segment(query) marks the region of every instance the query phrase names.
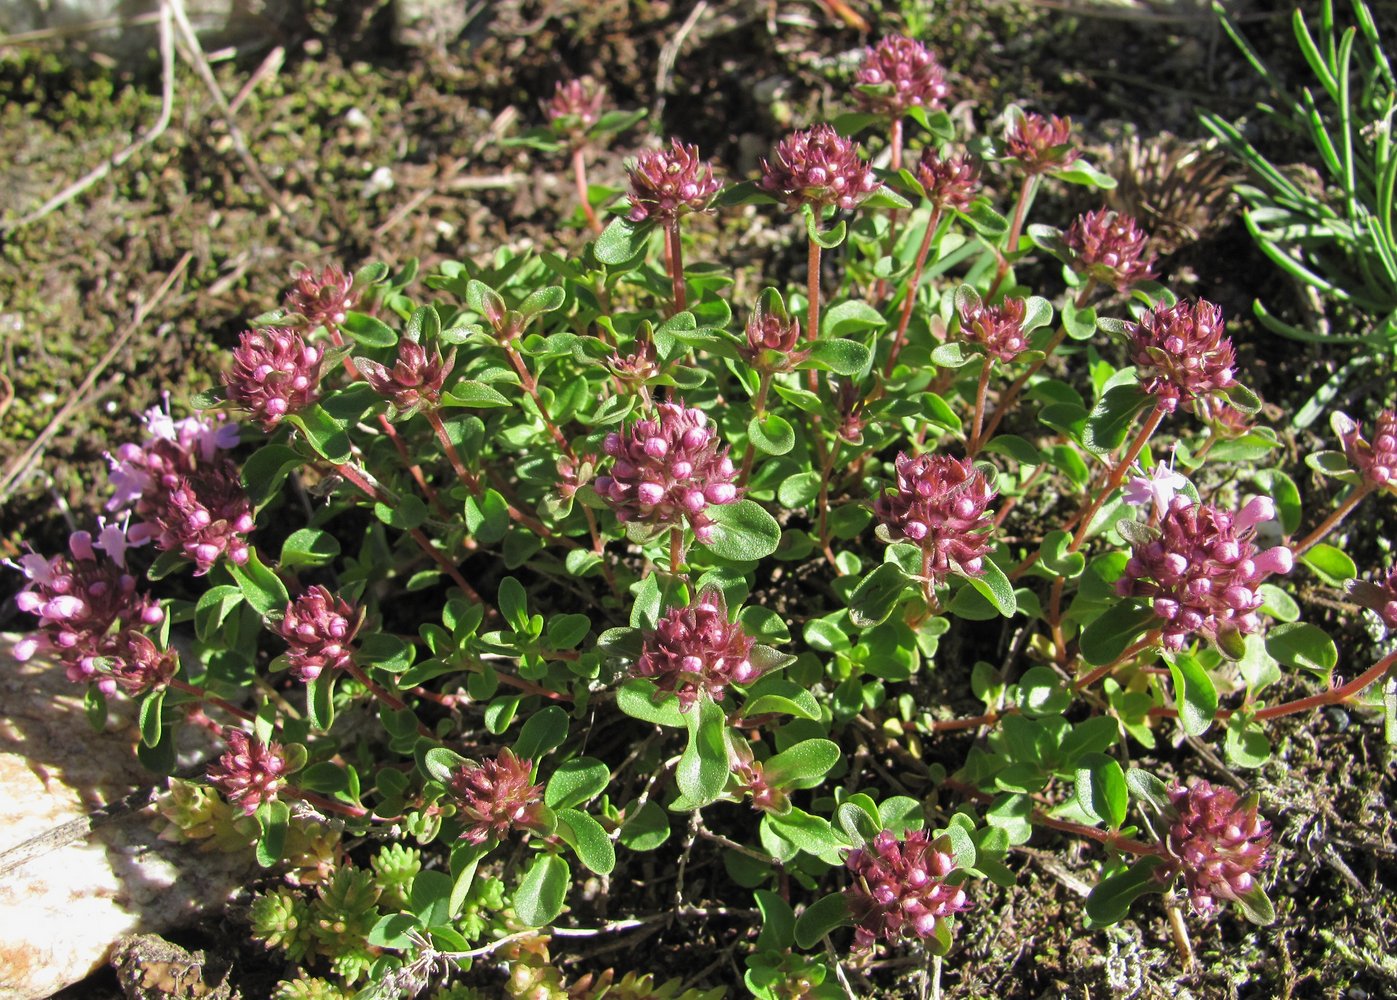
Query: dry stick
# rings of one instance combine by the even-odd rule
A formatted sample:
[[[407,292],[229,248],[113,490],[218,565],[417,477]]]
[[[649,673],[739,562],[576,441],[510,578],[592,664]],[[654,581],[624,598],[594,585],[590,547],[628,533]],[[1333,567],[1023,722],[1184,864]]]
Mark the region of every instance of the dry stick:
[[[1297,558],[1321,541],[1370,493],[1377,489],[1373,484],[1365,482],[1353,489],[1345,500],[1332,512],[1308,535],[1300,542],[1291,547],[1293,555]]]
[[[183,274],[193,257],[193,251],[187,251],[166,276],[149,299],[138,304],[131,320],[115,337],[110,348],[98,361],[74,390],[65,404],[43,429],[26,451],[13,462],[0,479],[0,501],[5,500],[19,477],[37,458],[50,438],[55,435],[68,417],[82,405],[83,399],[92,389],[101,373],[122,350],[126,343]]]
[[[605,230],[589,201],[589,190],[586,176],[585,153],[585,144],[574,147],[572,154],[572,168],[576,187],[579,200],[589,225],[595,234],[600,234]]]
[[[883,373],[885,379],[890,376],[898,355],[904,344],[918,289],[935,232],[939,227],[941,210],[938,205],[932,212],[915,260],[913,272],[905,293],[898,329]]]
[[[170,6],[168,2],[162,4],[158,13],[159,23],[159,47],[162,69],[162,85],[161,106],[157,121],[135,141],[60,191],[30,213],[0,228],[0,232],[7,234],[41,219],[64,205],[131,159],[134,155],[156,140],[166,129],[172,117],[174,80],[174,49]]]

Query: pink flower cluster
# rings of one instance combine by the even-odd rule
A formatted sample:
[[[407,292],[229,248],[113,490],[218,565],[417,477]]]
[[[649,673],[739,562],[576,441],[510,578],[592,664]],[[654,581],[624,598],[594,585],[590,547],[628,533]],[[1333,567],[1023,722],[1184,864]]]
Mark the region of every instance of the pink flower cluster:
[[[1053,115],[1047,118],[1035,113],[1020,113],[1011,125],[1005,137],[1005,153],[1018,161],[1028,175],[1048,173],[1064,168],[1079,159],[1081,153],[1068,145],[1071,140],[1071,120]]]
[[[708,506],[729,504],[737,500],[736,471],[724,448],[720,448],[716,431],[702,411],[685,407],[681,402],[658,403],[654,419],[641,420],[620,432],[608,434],[603,443],[604,452],[615,460],[609,474],[596,478],[595,491],[612,506],[619,521],[666,527],[688,523],[699,542],[711,541],[716,525],[707,512]]]
[[[652,219],[666,225],[687,213],[704,211],[721,188],[721,183],[714,178],[711,162],[700,160],[698,146],[685,144],[677,139],[670,139],[670,149],[642,152],[628,168],[630,212],[628,217],[634,224]]]
[[[1073,268],[1084,276],[1122,291],[1139,282],[1154,277],[1155,256],[1148,253],[1149,238],[1133,217],[1105,209],[1087,212],[1075,219],[1064,234],[1064,242],[1073,254]]]
[[[254,814],[262,802],[275,800],[279,790],[286,782],[287,763],[283,746],[275,741],[265,742],[238,729],[229,728],[224,730],[224,737],[229,749],[207,772],[208,781],[227,798],[229,803],[247,815]]]
[[[1285,545],[1259,552],[1253,542],[1257,525],[1275,517],[1274,503],[1267,497],[1255,497],[1236,515],[1209,505],[1195,505],[1183,495],[1173,497],[1159,526],[1159,535],[1151,541],[1135,545],[1123,575],[1115,587],[1120,596],[1149,598],[1154,613],[1163,621],[1163,643],[1167,649],[1180,650],[1194,633],[1215,639],[1220,631],[1233,630],[1245,636],[1261,626],[1257,611],[1265,601],[1256,588],[1270,574],[1290,572],[1294,555]]]
[[[846,859],[846,865],[854,879],[844,893],[849,913],[855,924],[855,947],[867,948],[879,940],[892,942],[904,937],[926,938],[935,934],[938,923],[971,907],[964,889],[945,882],[956,866],[951,855],[934,847],[925,831],[910,831],[900,840],[889,830],[877,834],[870,844],[852,851]]]
[[[1387,409],[1378,414],[1371,442],[1363,437],[1361,425],[1342,414],[1333,414],[1332,423],[1340,438],[1341,445],[1350,465],[1362,478],[1365,484],[1378,488],[1397,486],[1397,410]]]
[[[411,414],[421,407],[436,408],[447,379],[453,369],[456,353],[454,347],[445,360],[436,349],[431,352],[415,341],[404,339],[398,343],[398,356],[392,368],[370,359],[356,357],[355,364],[360,373],[374,390],[389,401],[399,414]]]
[[[901,119],[912,107],[936,108],[944,104],[949,92],[943,69],[929,50],[919,42],[900,35],[892,35],[879,41],[877,45],[867,49],[862,65],[855,78],[858,100],[867,111]]]
[[[588,77],[557,82],[553,97],[543,106],[549,121],[557,127],[578,134],[584,133],[599,121],[606,97],[606,89]]]
[[[109,479],[116,490],[106,505],[109,510],[131,509],[138,521],[129,531],[128,543],[135,546],[153,540],[158,550],[181,553],[195,563],[197,575],[207,573],[222,556],[237,564],[244,564],[250,555],[247,537],[254,527],[253,511],[237,465],[226,452],[238,443],[238,425],[196,415],[175,422],[166,409],[153,408],[144,416],[150,435],[142,445],[125,444],[110,459]]]
[[[533,760],[519,758],[509,749],[503,749],[496,758],[479,763],[466,762],[458,766],[449,778],[448,789],[457,800],[460,815],[467,823],[460,838],[480,845],[490,839],[501,840],[514,828],[543,832],[542,818],[544,785],[532,782]]]
[[[1006,364],[1012,362],[1029,345],[1023,328],[1026,306],[1024,299],[1010,298],[997,306],[987,306],[977,301],[964,304],[960,312],[962,334],[967,342],[982,346],[988,355]]]
[[[779,814],[789,814],[791,804],[788,793],[782,788],[772,785],[765,773],[762,763],[754,760],[743,760],[736,763],[733,770],[734,776],[743,793],[750,796],[752,808],[759,812]]]
[[[948,208],[963,210],[969,206],[980,191],[980,169],[965,156],[953,156],[942,158],[932,146],[923,150],[916,168],[917,179],[933,206],[939,209]]]
[[[850,211],[879,186],[872,169],[859,156],[852,141],[841,137],[832,126],[821,124],[806,131],[794,133],[779,143],[771,160],[761,160],[762,177],[758,183],[762,189],[785,200],[788,207],[795,208],[808,204],[816,208],[831,204]]]
[[[268,431],[274,430],[288,413],[296,413],[318,400],[324,351],[306,343],[299,331],[283,326],[244,331],[233,355],[233,367],[222,374],[229,399],[247,412]]]
[[[996,492],[972,462],[945,455],[911,456],[900,452],[895,462],[897,489],[874,500],[874,512],[893,541],[908,541],[922,548],[929,577],[939,583],[953,572],[973,577],[983,573],[983,558],[992,546],[988,536],[992,521],[986,509]]]
[[[641,654],[632,668],[635,675],[653,680],[661,691],[677,693],[682,710],[689,709],[703,692],[716,701],[722,701],[729,683],[745,684],[755,679],[760,671],[749,658],[755,641],[737,624],[729,621],[726,605],[721,591],[709,589],[700,593],[692,604],[682,608],[672,606],[658,622],[656,629],[645,636]]]
[[[119,688],[136,694],[168,682],[173,673],[173,658],[134,638],[143,627],[159,624],[164,618],[163,610],[147,595],[138,591],[136,578],[124,569],[124,545],[100,558],[89,532],[79,531],[69,536],[70,555],[47,558],[33,552],[20,558],[18,567],[28,579],[15,601],[20,610],[37,616],[43,635],[22,639],[13,650],[15,658],[23,662],[42,649],[54,652],[63,663],[68,680],[77,683],[94,682],[107,694]]]
[[[348,312],[354,308],[356,300],[353,290],[353,278],[337,266],[331,265],[324,268],[319,275],[309,268],[294,275],[292,288],[284,299],[288,310],[306,317],[310,328],[323,327],[334,330],[346,322]]]
[[[1204,418],[1221,403],[1220,397],[1229,389],[1238,385],[1234,376],[1235,356],[1231,340],[1224,335],[1224,323],[1220,307],[1201,298],[1191,305],[1183,302],[1170,306],[1158,303],[1137,322],[1125,324],[1132,341],[1133,361],[1138,370],[1141,388],[1156,399],[1156,404],[1167,412],[1173,413],[1180,403],[1190,403]]]
[[[1258,816],[1258,803],[1255,794],[1240,799],[1235,791],[1200,781],[1187,787],[1176,785],[1169,790],[1173,813],[1163,845],[1170,865],[1160,873],[1166,878],[1181,873],[1194,909],[1203,914],[1215,910],[1218,899],[1237,900],[1256,889],[1255,874],[1269,862],[1270,825]]]
[[[346,601],[331,594],[327,588],[317,584],[287,605],[280,627],[281,634],[290,647],[286,655],[293,676],[299,681],[308,683],[316,678],[326,668],[343,668],[352,663],[354,650],[351,644],[363,620],[364,614]]]
[[[786,371],[809,355],[809,350],[797,350],[801,335],[799,318],[783,315],[759,303],[750,316],[745,327],[747,346],[745,356],[755,369],[767,371]]]

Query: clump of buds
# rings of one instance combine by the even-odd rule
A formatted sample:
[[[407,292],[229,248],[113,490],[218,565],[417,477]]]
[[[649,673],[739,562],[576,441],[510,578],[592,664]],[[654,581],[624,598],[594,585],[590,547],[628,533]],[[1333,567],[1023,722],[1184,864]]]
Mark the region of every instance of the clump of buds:
[[[1072,253],[1072,268],[1084,277],[1108,285],[1122,291],[1139,282],[1154,277],[1155,257],[1148,253],[1149,238],[1132,217],[1106,209],[1087,212],[1075,219],[1064,234],[1063,241]]]
[[[743,760],[736,763],[734,767],[734,776],[741,791],[750,797],[752,808],[760,812],[782,815],[789,813],[791,805],[789,797],[785,790],[772,784],[768,778],[761,762],[753,760]]]
[[[1209,505],[1194,505],[1188,497],[1174,495],[1154,537],[1137,542],[1116,589],[1119,596],[1149,598],[1154,613],[1162,620],[1163,644],[1169,650],[1180,650],[1194,633],[1217,640],[1221,633],[1249,634],[1261,627],[1257,611],[1265,601],[1256,588],[1271,573],[1289,573],[1294,556],[1287,546],[1277,546],[1259,553],[1253,542],[1257,525],[1275,517],[1274,503],[1267,497],[1255,497],[1236,515]]]
[[[301,270],[293,277],[293,285],[285,299],[286,307],[293,313],[300,314],[307,319],[309,328],[323,327],[333,330],[345,324],[348,313],[357,305],[353,289],[353,278],[337,266],[331,265],[324,268],[318,276],[312,269]]]
[[[458,802],[459,814],[467,823],[460,838],[480,845],[490,839],[501,840],[513,829],[547,832],[543,819],[543,785],[532,782],[533,760],[517,758],[510,749],[503,749],[495,759],[459,764],[451,775],[447,788]]]
[[[655,418],[643,420],[620,432],[607,434],[603,447],[607,455],[615,459],[608,475],[597,477],[595,491],[611,505],[619,521],[664,527],[677,526],[687,521],[700,543],[712,539],[716,525],[707,512],[708,506],[728,504],[738,500],[735,469],[724,448],[720,448],[716,432],[703,412],[675,402],[657,404]]]
[[[876,46],[867,49],[862,65],[855,78],[858,102],[870,113],[883,114],[891,118],[901,118],[913,107],[936,108],[945,103],[949,92],[943,69],[929,50],[919,42],[900,35],[892,35],[880,40]]]
[[[15,600],[19,610],[38,616],[43,636],[30,636],[16,644],[13,651],[15,658],[24,662],[42,648],[54,652],[64,664],[67,679],[76,683],[96,682],[109,694],[118,686],[110,674],[126,670],[122,634],[162,622],[165,612],[147,595],[137,591],[137,581],[116,555],[99,559],[89,532],[77,530],[69,538],[69,556],[44,557],[34,552],[21,557],[17,565],[28,581]],[[138,672],[145,668],[138,664],[130,669]]]
[[[690,708],[702,692],[720,702],[730,683],[746,684],[755,679],[761,671],[751,660],[754,639],[746,634],[740,624],[730,622],[722,592],[716,589],[706,589],[688,607],[671,607],[658,622],[655,630],[645,635],[642,651],[633,668],[634,675],[654,681],[660,690],[677,694],[682,710]]]
[[[313,680],[326,668],[344,668],[352,663],[354,651],[351,644],[363,621],[364,613],[341,598],[335,597],[324,586],[316,585],[287,605],[279,630],[290,647],[286,655],[292,674],[297,680],[308,683]]]
[[[965,210],[978,194],[981,186],[979,168],[967,157],[958,155],[942,158],[933,147],[927,147],[922,152],[916,168],[917,179],[933,206],[938,209],[950,208],[958,210]]]
[[[284,747],[275,741],[263,742],[258,738],[239,729],[227,728],[223,734],[229,749],[207,772],[208,781],[221,792],[233,806],[247,815],[254,813],[263,802],[275,800],[279,789],[285,785],[288,768]]]
[[[410,416],[423,406],[433,409],[438,406],[445,383],[453,368],[456,354],[455,347],[444,360],[438,350],[434,349],[430,352],[418,342],[405,338],[399,341],[397,360],[392,368],[370,359],[356,358],[354,364],[372,388],[388,400],[398,416]]]
[[[1341,413],[1332,414],[1331,423],[1340,440],[1342,448],[1351,468],[1358,473],[1366,485],[1378,488],[1397,486],[1397,410],[1387,409],[1378,414],[1371,442],[1363,437],[1361,425]]]
[[[125,629],[114,638],[107,649],[108,675],[113,683],[129,696],[135,697],[166,687],[178,669],[178,655],[173,649],[160,650],[149,637],[134,629]]]
[[[1349,581],[1348,589],[1355,602],[1377,613],[1389,630],[1397,631],[1397,565],[1394,565],[1387,573],[1380,583],[1356,580]]]
[[[1258,816],[1258,798],[1254,793],[1240,798],[1234,790],[1200,781],[1187,787],[1176,785],[1168,790],[1173,813],[1163,845],[1169,865],[1160,872],[1165,877],[1182,874],[1193,909],[1205,914],[1216,909],[1218,899],[1240,901],[1258,889],[1255,876],[1269,862],[1270,825]]]
[[[886,541],[908,541],[922,548],[924,555],[924,571],[931,580],[940,584],[951,572],[973,577],[983,573],[983,558],[992,546],[988,536],[992,523],[986,507],[997,493],[971,461],[944,455],[913,456],[900,452],[895,463],[897,487],[874,501],[874,515],[881,521],[880,536]]]
[[[705,211],[722,185],[714,177],[711,163],[700,159],[697,145],[687,145],[676,139],[670,139],[670,149],[642,152],[628,168],[629,181],[630,221],[636,223],[651,220],[669,224],[687,213]]]
[[[967,342],[981,346],[989,356],[1006,364],[1012,362],[1029,345],[1023,327],[1027,304],[1022,299],[1010,298],[997,306],[987,306],[978,299],[967,296],[960,304],[961,331]]]
[[[581,136],[599,121],[606,98],[606,89],[588,77],[557,82],[552,98],[544,105],[545,113],[554,129],[575,136]]]
[[[244,332],[234,353],[232,369],[222,373],[229,399],[245,410],[267,430],[273,430],[287,414],[299,412],[319,399],[319,385],[324,354],[320,348],[306,343],[299,332],[289,328],[269,327]]]
[[[1201,298],[1191,305],[1183,302],[1170,306],[1157,304],[1142,316],[1140,322],[1124,324],[1132,342],[1133,361],[1139,372],[1141,389],[1155,398],[1156,405],[1168,413],[1173,413],[1181,402],[1190,404],[1204,417],[1221,402],[1220,397],[1238,384],[1234,376],[1235,356],[1231,340],[1224,335],[1224,323],[1220,307]]]
[[[1005,136],[1005,153],[1017,161],[1028,175],[1049,173],[1064,168],[1079,159],[1081,153],[1071,145],[1071,120],[1053,115],[1047,118],[1037,114],[1020,112],[1015,118]]]
[[[831,204],[850,211],[879,186],[873,171],[858,154],[852,141],[844,138],[830,125],[820,124],[807,131],[793,133],[779,143],[771,160],[761,160],[762,177],[758,183],[763,190],[781,198],[793,209],[807,204],[816,209]]]
[[[863,950],[880,940],[890,942],[906,937],[928,938],[936,933],[937,924],[971,907],[963,887],[947,884],[946,879],[956,868],[951,853],[938,848],[924,831],[910,831],[901,841],[886,829],[877,834],[872,842],[851,852],[845,862],[853,878],[844,895],[855,927],[855,946]]]
[[[796,349],[801,339],[801,326],[798,318],[789,315],[775,295],[769,300],[765,293],[749,317],[746,326],[746,347],[743,353],[749,364],[758,371],[781,372],[790,370],[809,355],[809,351]]]

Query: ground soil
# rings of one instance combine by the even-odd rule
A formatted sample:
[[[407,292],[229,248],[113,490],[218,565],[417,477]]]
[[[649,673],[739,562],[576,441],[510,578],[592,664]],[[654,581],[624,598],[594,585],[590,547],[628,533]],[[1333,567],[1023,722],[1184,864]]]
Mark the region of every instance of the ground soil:
[[[607,82],[618,105],[651,108],[651,118],[597,159],[593,182],[618,184],[622,160],[654,134],[694,140],[732,176],[749,176],[774,138],[839,106],[864,38],[816,2],[717,1],[683,34],[690,4],[501,0],[448,47],[405,51],[386,42],[383,4],[309,5],[303,21],[283,26],[284,63],[252,84],[236,120],[288,211],[275,210],[234,153],[227,125],[192,72],[178,72],[172,121],[161,139],[70,204],[6,236],[0,263],[4,382],[0,380],[0,468],[15,475],[0,515],[0,555],[51,550],[101,502],[105,450],[141,434],[136,415],[168,392],[177,402],[209,384],[248,317],[279,304],[293,262],[484,258],[498,246],[552,248],[582,241],[562,163],[498,140],[540,119],[538,103],[560,76],[587,72]],[[1183,969],[1158,903],[1109,931],[1081,930],[1082,876],[1092,859],[1046,841],[1013,857],[1020,879],[1012,890],[987,890],[940,975],[947,997],[1397,997],[1397,876],[1392,833],[1392,754],[1374,717],[1337,709],[1276,728],[1277,753],[1259,780],[1276,827],[1278,923],[1259,931],[1229,915],[1193,925],[1197,964]],[[1265,96],[1205,11],[1186,3],[1132,6],[947,0],[925,29],[950,68],[958,99],[981,126],[1008,101],[1071,116],[1109,169],[1126,133],[1201,137],[1195,112],[1205,106],[1235,119]],[[37,48],[0,51],[1,219],[14,219],[130,141],[159,113],[158,79],[151,64],[115,69]],[[1246,372],[1280,427],[1346,355],[1278,340],[1248,318],[1256,296],[1285,316],[1303,317],[1302,301],[1250,243],[1223,183],[1191,196],[1208,204],[1206,232],[1163,259],[1163,280],[1223,304]],[[664,927],[641,945],[650,971],[705,986],[735,984],[751,922],[713,921]],[[90,389],[74,393],[104,350],[187,251],[188,267]],[[1367,640],[1343,594],[1304,582],[1305,611],[1362,649]],[[1279,66],[1298,68],[1284,15],[1247,8],[1244,22],[1256,45]],[[1349,549],[1363,565],[1380,563],[1394,514],[1373,504]],[[215,67],[227,95],[253,80],[270,46],[251,46]],[[895,956],[870,974],[897,996],[916,995],[909,961]],[[239,953],[246,996],[265,995],[267,966],[251,944]],[[226,923],[193,929],[185,943],[204,947],[243,933],[235,912]],[[615,954],[559,955],[569,975],[622,963]],[[694,893],[723,897],[723,871],[692,871]],[[947,671],[929,696],[964,701],[964,678]],[[1286,430],[1292,461],[1317,446],[1313,431]],[[755,237],[731,250],[738,263],[755,262],[772,242]],[[1210,781],[1245,782],[1208,754]],[[886,4],[881,28],[902,28],[897,4]],[[65,995],[95,997],[112,988],[95,981]],[[1326,487],[1298,470],[1309,503]],[[1357,387],[1343,404],[1356,413],[1370,404]],[[958,762],[966,746],[950,741],[936,753]],[[30,443],[49,430],[44,447],[24,461]],[[0,597],[18,588],[12,574],[0,581]],[[0,629],[17,625],[7,601]]]

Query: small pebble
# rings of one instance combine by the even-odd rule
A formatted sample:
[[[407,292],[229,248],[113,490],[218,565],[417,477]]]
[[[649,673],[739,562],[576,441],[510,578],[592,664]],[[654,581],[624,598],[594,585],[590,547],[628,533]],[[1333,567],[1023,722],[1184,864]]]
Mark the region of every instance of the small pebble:
[[[395,185],[394,177],[390,168],[386,166],[381,166],[374,170],[363,186],[361,192],[361,197],[367,200],[392,190]]]
[[[348,127],[354,129],[365,129],[371,127],[371,122],[367,115],[357,107],[352,107],[344,114],[344,124]]]
[[[1325,715],[1334,726],[1338,732],[1342,733],[1350,726],[1350,716],[1346,711],[1336,706],[1330,706],[1325,711]]]

